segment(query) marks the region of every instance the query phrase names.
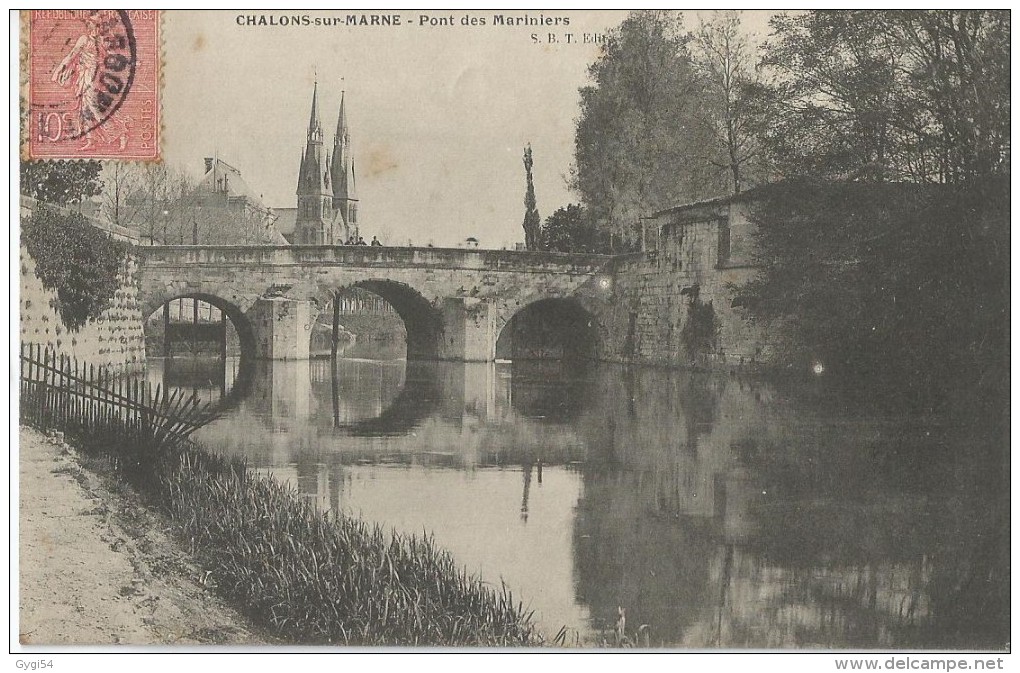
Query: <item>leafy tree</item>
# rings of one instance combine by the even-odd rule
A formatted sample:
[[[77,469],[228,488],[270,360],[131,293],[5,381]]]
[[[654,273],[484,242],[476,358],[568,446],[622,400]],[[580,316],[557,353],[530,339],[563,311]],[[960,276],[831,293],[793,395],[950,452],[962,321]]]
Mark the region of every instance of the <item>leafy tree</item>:
[[[773,187],[756,213],[759,276],[741,290],[741,300],[754,318],[772,323],[785,335],[792,354],[820,360],[829,369],[845,377],[866,377],[872,381],[894,381],[898,387],[913,386],[919,396],[953,386],[994,381],[1003,369],[1008,350],[1009,191],[1006,179],[989,179],[966,185],[951,186],[788,181]]]
[[[915,138],[917,159],[910,168],[914,174],[929,175],[946,182],[957,182],[983,175],[1008,173],[1010,141],[1010,14],[1008,10],[932,10],[920,12],[885,12],[887,37],[905,45],[901,76],[907,84],[907,112],[902,121],[907,133]]]
[[[102,184],[99,178],[102,166],[99,161],[22,161],[20,165],[20,192],[39,201],[63,206],[82,203],[86,199],[101,193]]]
[[[124,245],[113,240],[109,235],[90,225],[80,213],[61,213],[47,207],[38,207],[23,225],[21,232],[22,241],[35,263],[36,274],[45,287],[57,293],[58,309],[64,324],[72,331],[77,331],[90,320],[97,318],[108,305],[119,286],[118,276],[126,251]]]
[[[711,164],[716,146],[711,130],[698,120],[704,99],[704,83],[693,63],[687,46],[691,37],[682,30],[679,12],[658,11],[633,11],[619,27],[609,32],[601,57],[588,68],[592,84],[581,89],[581,108],[575,135],[575,164],[573,184],[594,223],[609,233],[615,250],[635,249],[639,241],[639,218],[657,209],[685,201],[716,195],[725,189],[725,182]]]
[[[771,73],[770,82],[755,88],[752,106],[758,117],[771,122],[761,126],[761,140],[777,176],[805,175],[872,181],[954,182],[981,175],[1009,172],[1009,11],[956,10],[896,11],[862,11],[814,11],[793,16],[783,14],[772,20],[772,36],[765,46],[761,65]]]
[[[709,20],[701,20],[694,41],[694,59],[705,80],[705,97],[704,120],[714,137],[717,148],[717,156],[712,158],[712,164],[728,172],[732,193],[740,192],[747,179],[747,169],[759,153],[746,100],[747,94],[757,82],[757,74],[754,66],[752,48],[741,29],[739,11],[715,11]]]
[[[525,214],[523,224],[525,235],[525,245],[528,250],[536,250],[540,248],[541,230],[541,220],[538,212],[532,171],[533,163],[532,150],[529,143],[524,152],[523,161],[526,173]]]
[[[604,229],[597,227],[587,214],[584,208],[578,204],[572,204],[557,210],[546,219],[542,234],[544,249],[560,252],[595,253],[609,253],[610,249],[608,232]]]

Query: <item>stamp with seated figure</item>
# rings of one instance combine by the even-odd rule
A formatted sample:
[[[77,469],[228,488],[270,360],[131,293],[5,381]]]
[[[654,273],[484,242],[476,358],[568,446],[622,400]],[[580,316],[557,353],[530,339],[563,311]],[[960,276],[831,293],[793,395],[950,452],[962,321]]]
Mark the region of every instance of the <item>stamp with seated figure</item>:
[[[161,159],[160,50],[160,16],[157,10],[32,10],[27,19],[28,66],[27,91],[28,101],[23,150],[28,159],[90,159],[157,160]]]

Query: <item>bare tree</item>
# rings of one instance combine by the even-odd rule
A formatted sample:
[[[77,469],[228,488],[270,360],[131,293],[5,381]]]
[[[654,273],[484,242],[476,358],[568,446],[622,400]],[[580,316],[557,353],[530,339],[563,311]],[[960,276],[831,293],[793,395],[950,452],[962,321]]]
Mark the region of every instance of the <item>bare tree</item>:
[[[713,11],[708,21],[699,17],[699,27],[695,36],[693,54],[696,63],[706,80],[706,96],[705,121],[710,127],[720,149],[720,157],[712,158],[711,163],[728,172],[733,193],[740,192],[746,179],[744,167],[756,157],[757,151],[753,136],[748,127],[748,117],[743,95],[746,88],[757,80],[752,47],[747,38],[741,31],[740,12],[731,10]]]
[[[180,241],[195,187],[194,183],[188,174],[174,167],[163,164],[132,165],[119,162],[111,162],[104,168],[103,177],[104,187],[101,208],[103,215],[113,223],[134,228],[151,243],[175,243]]]
[[[132,224],[132,215],[139,204],[130,202],[130,198],[140,189],[144,170],[136,163],[114,161],[106,163],[103,167],[101,178],[104,185],[100,207],[102,215],[109,221],[115,224],[127,226]]]

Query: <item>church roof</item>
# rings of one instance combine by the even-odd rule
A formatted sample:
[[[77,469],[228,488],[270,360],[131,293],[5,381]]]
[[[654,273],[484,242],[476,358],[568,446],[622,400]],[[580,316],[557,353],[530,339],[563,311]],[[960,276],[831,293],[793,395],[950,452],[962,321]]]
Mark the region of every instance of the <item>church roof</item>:
[[[345,91],[342,90],[335,139],[334,145],[338,143],[336,139],[343,138],[349,133],[349,128],[347,122],[345,110]]]
[[[346,117],[345,92],[342,91],[331,162],[331,179],[333,196],[339,199],[355,199],[355,192],[354,162],[351,153],[350,131]]]

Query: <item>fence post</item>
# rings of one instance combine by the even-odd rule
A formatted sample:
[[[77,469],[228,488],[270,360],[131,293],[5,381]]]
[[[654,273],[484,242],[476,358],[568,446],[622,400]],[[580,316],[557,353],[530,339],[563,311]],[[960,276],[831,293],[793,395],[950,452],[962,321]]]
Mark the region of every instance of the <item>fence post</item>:
[[[66,366],[66,358],[65,354],[61,353],[59,358],[60,362],[59,369],[59,382],[56,387],[58,399],[58,416],[57,423],[62,431],[66,423],[67,415],[67,410],[66,406],[68,398],[64,391],[66,382],[66,379],[64,374]]]
[[[88,427],[91,432],[96,426],[96,421],[95,417],[97,405],[95,399],[87,399],[88,409]],[[88,373],[88,387],[92,398],[97,397],[94,384],[95,380],[95,374],[94,365],[90,362]]]
[[[44,425],[49,422],[49,407],[50,397],[48,385],[49,372],[48,369],[50,352],[48,348],[43,351],[42,368],[42,396],[43,400],[41,418]]]

